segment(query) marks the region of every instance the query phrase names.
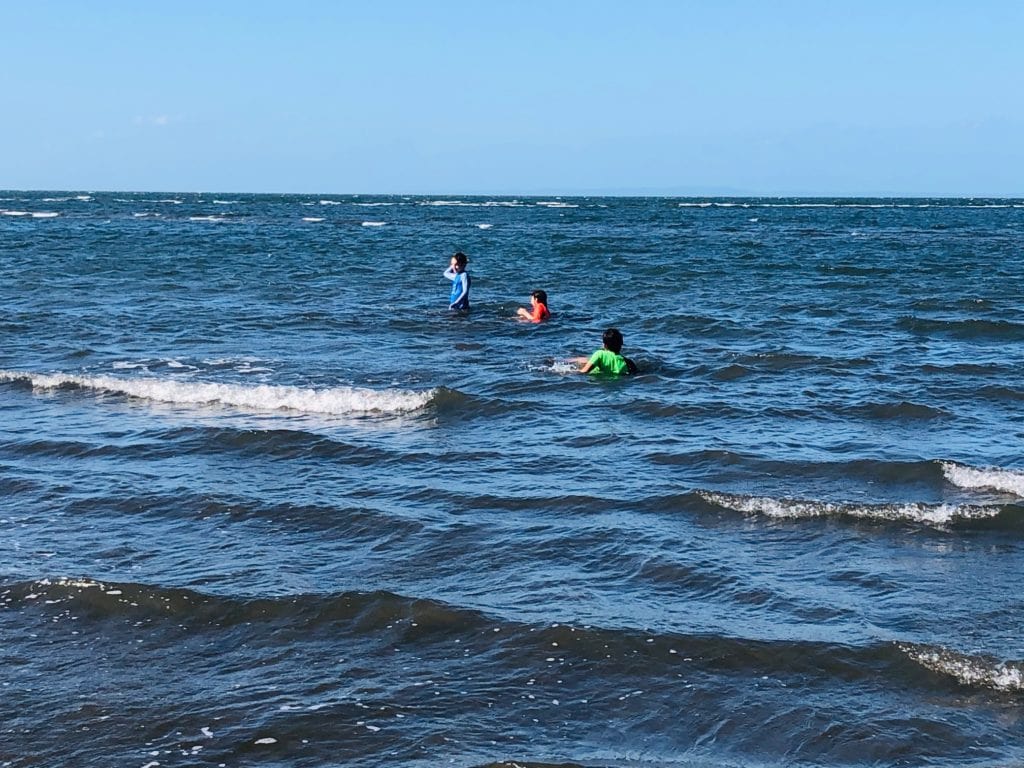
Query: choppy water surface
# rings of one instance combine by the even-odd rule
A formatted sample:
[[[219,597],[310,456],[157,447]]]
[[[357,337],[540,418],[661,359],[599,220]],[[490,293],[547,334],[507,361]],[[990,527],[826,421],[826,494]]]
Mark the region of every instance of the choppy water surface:
[[[1024,421],[1024,200],[823,200],[527,199],[0,192],[0,766],[237,766],[575,764],[590,766],[1004,766],[1024,764]],[[574,375],[568,360],[596,349],[605,326],[618,325],[642,375],[619,381]],[[474,311],[451,317],[442,273],[454,249],[470,254]],[[538,327],[511,319],[534,287],[547,289],[554,320]]]

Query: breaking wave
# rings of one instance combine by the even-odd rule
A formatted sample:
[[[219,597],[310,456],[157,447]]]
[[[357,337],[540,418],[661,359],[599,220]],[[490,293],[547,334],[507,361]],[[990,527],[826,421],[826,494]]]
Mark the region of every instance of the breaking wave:
[[[894,504],[858,504],[795,499],[748,496],[706,491],[699,491],[698,495],[709,503],[722,508],[752,515],[759,515],[777,519],[806,519],[826,517],[841,517],[886,522],[909,522],[935,526],[946,526],[957,523],[992,519],[1000,515],[1005,508],[1000,505],[928,504],[917,502]]]
[[[436,391],[384,390],[350,387],[338,387],[319,389],[274,385],[249,386],[234,384],[208,383],[155,378],[126,378],[64,374],[42,374],[0,370],[0,383],[26,382],[35,390],[77,388],[106,392],[158,402],[186,405],[222,405],[255,411],[288,410],[307,413],[337,415],[365,413],[400,414],[422,409],[434,398]]]
[[[1011,470],[998,468],[975,468],[950,462],[943,462],[941,466],[946,479],[956,486],[967,489],[990,489],[1013,494],[1024,498],[1024,471]]]
[[[930,671],[954,678],[959,684],[970,687],[983,687],[1005,692],[1024,692],[1024,664],[1012,662],[1000,662],[990,657],[976,656],[960,653],[945,648],[911,644],[900,644],[898,648],[912,660]]]

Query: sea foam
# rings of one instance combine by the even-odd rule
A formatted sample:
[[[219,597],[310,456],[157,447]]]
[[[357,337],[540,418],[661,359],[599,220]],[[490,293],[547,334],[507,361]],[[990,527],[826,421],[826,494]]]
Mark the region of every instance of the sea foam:
[[[902,644],[897,646],[914,661],[929,670],[952,677],[965,686],[990,688],[1001,691],[1017,692],[1024,691],[1024,666],[1014,663],[1002,663],[989,659],[960,653],[939,647],[930,647],[911,644]]]
[[[845,517],[886,522],[911,522],[939,526],[944,526],[958,521],[983,519],[996,517],[1002,511],[1000,506],[910,503],[896,504],[862,504],[829,502],[796,499],[746,496],[714,492],[700,491],[699,495],[709,503],[746,514],[759,515],[779,519],[805,519],[823,517]]]
[[[34,389],[45,390],[63,387],[77,387],[153,401],[181,405],[221,405],[258,412],[285,410],[307,413],[337,415],[367,413],[396,414],[414,411],[427,406],[437,391],[383,390],[349,387],[318,389],[273,385],[247,385],[212,383],[154,378],[121,378],[109,376],[85,376],[66,374],[43,374],[0,370],[0,382],[28,381]]]
[[[997,468],[984,468],[980,469],[961,465],[950,462],[942,462],[943,473],[948,481],[959,487],[967,489],[990,489],[1013,494],[1024,498],[1024,472]]]

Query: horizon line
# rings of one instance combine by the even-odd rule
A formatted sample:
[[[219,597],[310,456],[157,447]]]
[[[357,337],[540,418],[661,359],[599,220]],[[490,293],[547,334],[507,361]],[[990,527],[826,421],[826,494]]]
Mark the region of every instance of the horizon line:
[[[320,196],[331,195],[349,197],[462,197],[586,198],[591,197],[614,198],[715,199],[970,199],[1024,199],[1024,195],[964,193],[917,194],[878,192],[862,194],[845,193],[841,194],[794,192],[757,193],[738,190],[722,190],[703,192],[629,189],[615,190],[599,190],[510,192],[488,191],[436,192],[365,192],[313,191],[300,192],[272,191],[252,191],[217,189],[175,190],[167,189],[106,189],[41,187],[18,189],[13,188],[0,190],[0,194],[15,193],[38,193],[47,192],[105,194],[205,194],[279,196]]]

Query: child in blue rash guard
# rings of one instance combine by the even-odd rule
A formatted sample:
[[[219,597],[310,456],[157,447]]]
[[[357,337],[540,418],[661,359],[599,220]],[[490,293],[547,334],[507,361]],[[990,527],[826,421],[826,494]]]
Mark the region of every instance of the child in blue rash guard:
[[[580,373],[589,374],[596,374],[600,373],[613,375],[630,374],[636,374],[637,370],[635,363],[631,360],[620,355],[623,342],[623,336],[617,328],[608,328],[603,335],[603,348],[596,351],[588,360],[580,359],[581,364]]]
[[[450,266],[444,273],[444,277],[452,281],[449,308],[454,311],[466,311],[470,310],[469,297],[471,279],[467,270],[468,257],[460,251],[451,256]]]

